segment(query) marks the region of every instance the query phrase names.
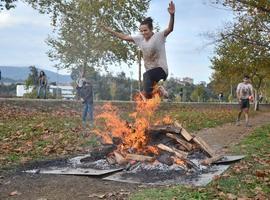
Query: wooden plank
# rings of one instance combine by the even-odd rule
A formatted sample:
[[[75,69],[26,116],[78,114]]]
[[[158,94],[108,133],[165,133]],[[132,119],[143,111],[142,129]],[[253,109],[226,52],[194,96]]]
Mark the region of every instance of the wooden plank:
[[[172,133],[168,133],[165,135],[173,139],[174,139],[180,144],[188,151],[191,151],[193,149],[193,145],[187,142],[182,139],[177,135],[171,134]]]
[[[203,139],[198,136],[197,136],[193,138],[193,141],[197,144],[198,144],[200,148],[206,152],[209,156],[213,157],[215,156],[215,152],[214,151]]]
[[[186,158],[188,154],[188,153],[185,152],[174,148],[172,146],[172,148],[167,146],[163,144],[158,144],[157,147],[165,151],[173,153],[178,157],[181,158]]]
[[[224,157],[223,155],[219,154],[218,155],[214,155],[213,157],[205,159],[200,162],[202,165],[209,165],[219,160]]]
[[[184,129],[181,124],[176,121],[175,120],[174,125],[180,129],[181,130],[180,133],[187,141],[191,141],[193,137],[193,136]]]
[[[166,134],[167,133],[174,133],[179,134],[181,132],[180,128],[173,126],[168,125],[166,126],[151,126],[148,130],[148,132],[157,132]]]
[[[127,162],[127,160],[119,153],[115,151],[112,153],[114,153],[115,159],[118,164],[123,165],[121,164],[126,164]]]
[[[135,154],[126,154],[126,159],[130,160],[143,161],[141,162],[146,161],[147,161],[151,162],[155,160],[155,158],[153,157],[141,155]]]

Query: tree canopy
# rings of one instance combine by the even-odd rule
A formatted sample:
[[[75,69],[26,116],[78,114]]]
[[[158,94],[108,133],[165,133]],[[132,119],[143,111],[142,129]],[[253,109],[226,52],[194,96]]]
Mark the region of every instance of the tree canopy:
[[[211,86],[218,92],[222,91],[226,93],[225,91],[232,93],[232,90],[236,88],[237,83],[241,81],[244,74],[251,76],[253,85],[257,92],[264,89],[270,79],[270,23],[270,1],[266,0],[218,0],[214,3],[223,3],[224,6],[230,6],[236,13],[235,22],[224,27],[223,31],[220,32],[217,37],[216,42],[215,56],[211,59],[213,72]]]
[[[51,37],[48,39],[48,43],[52,48],[48,55],[54,60],[57,60],[61,68],[73,68],[79,65],[86,67],[105,68],[110,64],[123,62],[127,63],[135,60],[136,52],[135,46],[114,38],[101,30],[100,25],[105,24],[116,30],[129,34],[137,29],[138,23],[144,16],[149,6],[149,0],[140,1],[136,0],[106,1],[92,1],[78,0],[76,1],[70,1],[65,7],[65,11],[61,16],[59,29],[57,29],[58,33],[57,37]]]
[[[15,6],[14,2],[18,0],[0,0],[0,11],[5,9],[8,10],[15,7]]]

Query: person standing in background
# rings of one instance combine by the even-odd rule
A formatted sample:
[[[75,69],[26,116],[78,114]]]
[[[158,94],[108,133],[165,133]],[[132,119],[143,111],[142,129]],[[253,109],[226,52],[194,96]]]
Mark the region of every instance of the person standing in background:
[[[88,81],[84,80],[83,83],[82,87],[80,89],[80,97],[82,98],[83,102],[82,102],[84,106],[83,107],[82,119],[83,125],[85,128],[87,124],[87,117],[89,113],[89,117],[90,127],[92,127],[94,123],[93,110],[93,89],[92,84]]]
[[[236,92],[238,101],[240,106],[240,110],[237,117],[236,125],[240,126],[240,119],[242,112],[244,112],[245,118],[245,123],[246,127],[250,127],[249,120],[249,115],[250,101],[252,102],[254,98],[254,94],[252,85],[251,85],[249,76],[245,75],[243,80],[244,81],[238,84]]]
[[[40,71],[40,74],[38,80],[39,86],[38,91],[37,98],[40,98],[40,95],[43,89],[43,98],[46,99],[47,82],[47,77],[44,71]]]

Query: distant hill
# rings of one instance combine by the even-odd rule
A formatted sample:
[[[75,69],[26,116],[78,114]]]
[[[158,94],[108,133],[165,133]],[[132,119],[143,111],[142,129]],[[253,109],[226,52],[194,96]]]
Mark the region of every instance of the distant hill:
[[[6,66],[0,66],[1,74],[3,80],[3,78],[7,79],[11,79],[18,82],[24,82],[27,78],[30,72],[30,71],[29,67],[24,67]],[[37,68],[38,70],[38,71],[42,70],[46,73],[49,82],[57,82],[57,74],[58,73],[47,70]],[[72,82],[70,75],[64,75],[58,74],[58,82],[61,83],[67,84]]]

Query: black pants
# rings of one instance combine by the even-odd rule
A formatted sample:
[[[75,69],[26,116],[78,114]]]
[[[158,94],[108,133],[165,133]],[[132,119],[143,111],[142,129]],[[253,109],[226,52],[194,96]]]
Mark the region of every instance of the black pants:
[[[160,67],[159,67],[157,68],[156,68],[149,70],[143,74],[143,87],[144,91],[148,97],[151,96],[153,89],[154,85],[160,81],[162,78],[165,81],[167,79],[167,75],[164,70]]]

